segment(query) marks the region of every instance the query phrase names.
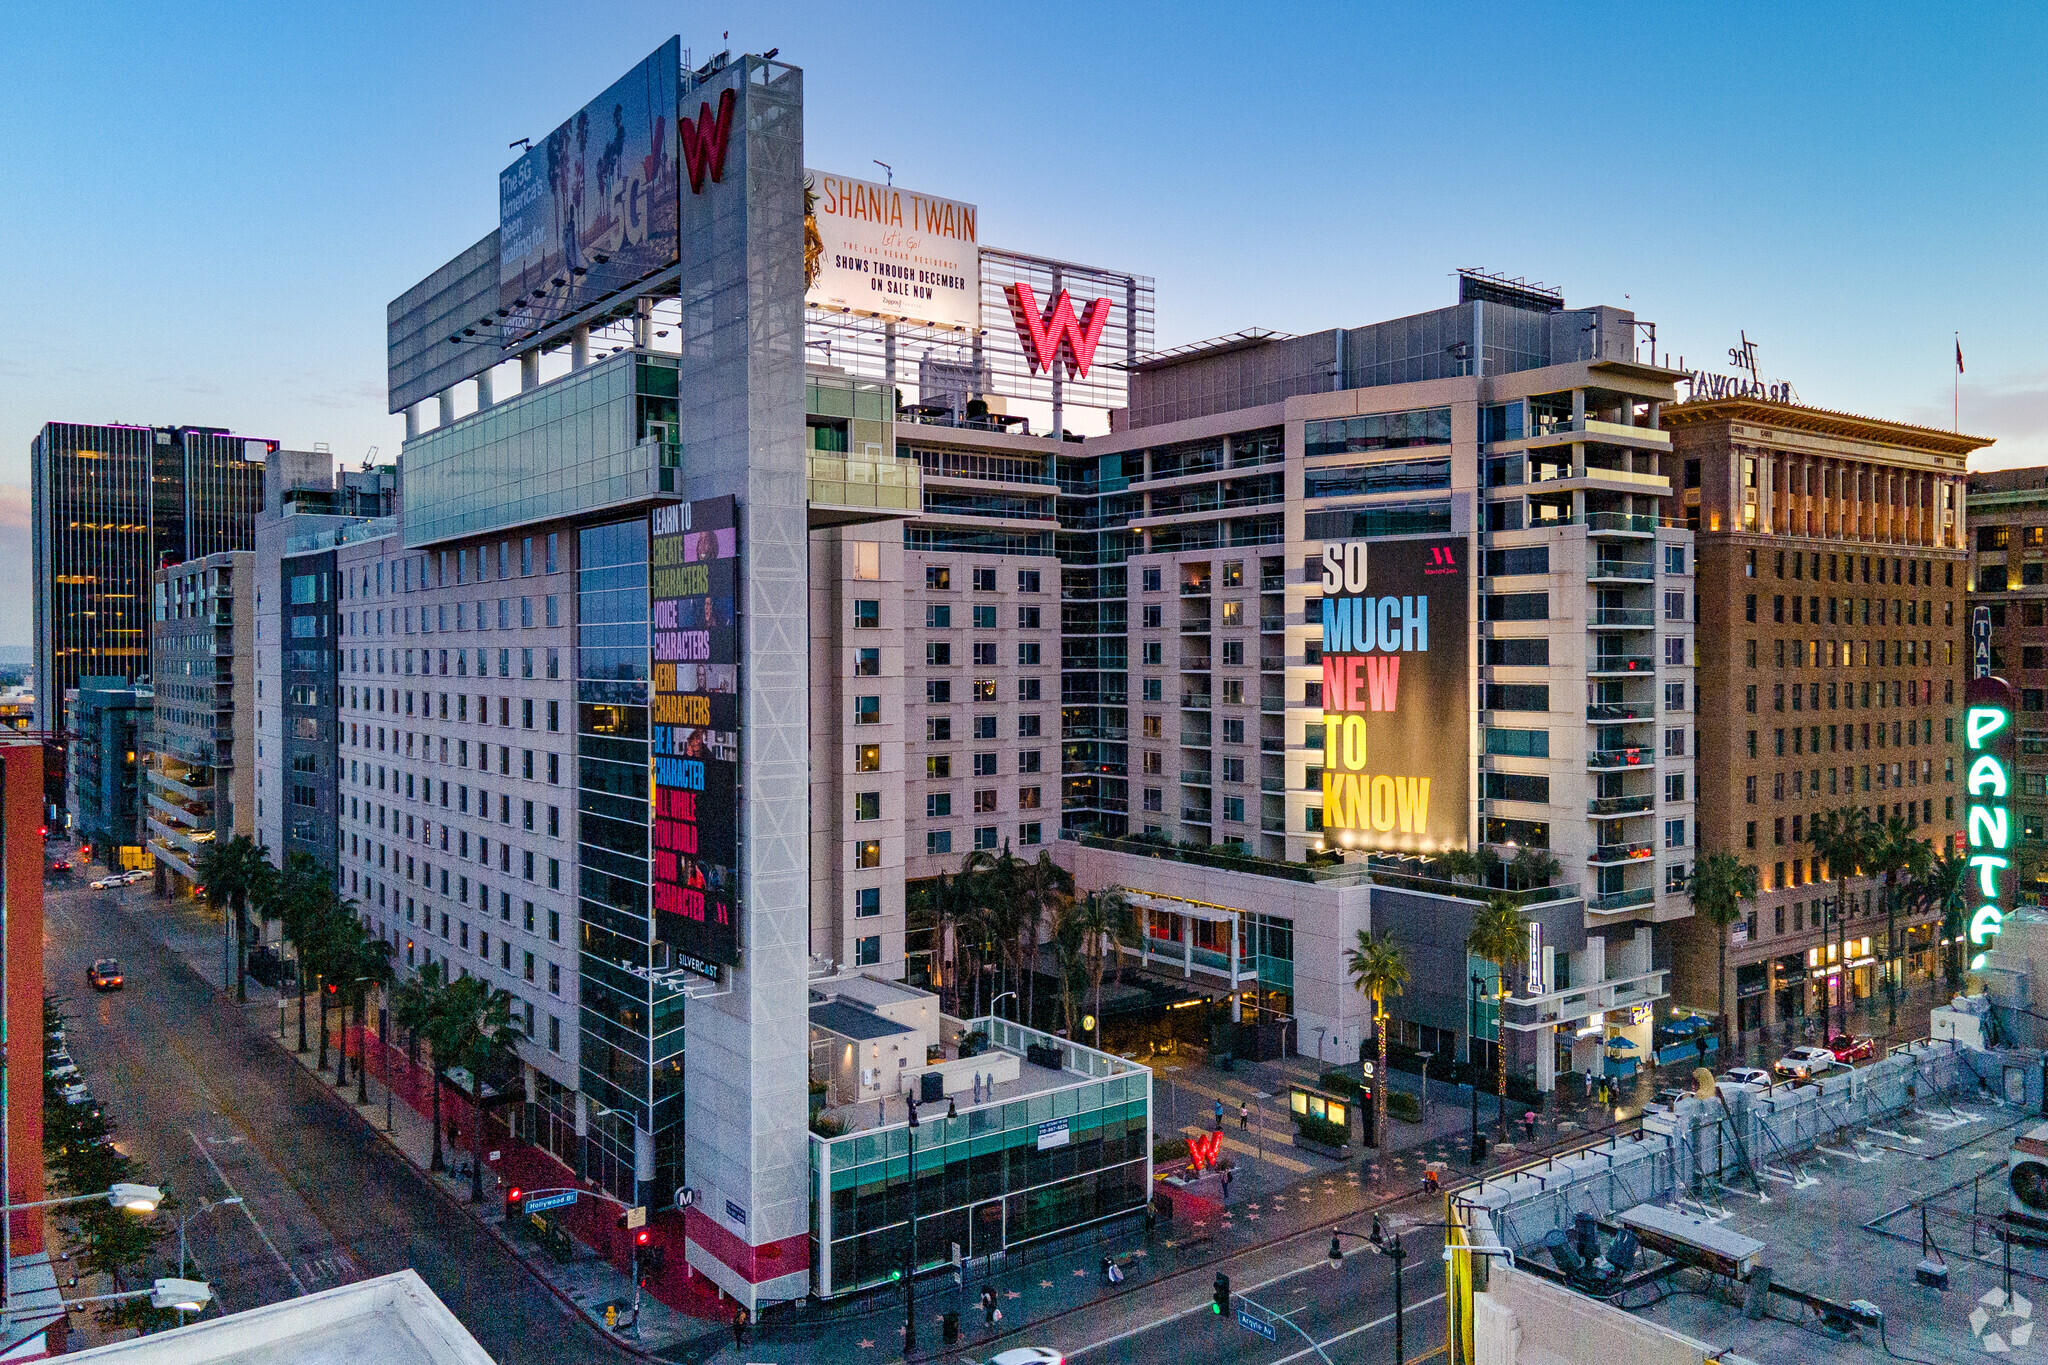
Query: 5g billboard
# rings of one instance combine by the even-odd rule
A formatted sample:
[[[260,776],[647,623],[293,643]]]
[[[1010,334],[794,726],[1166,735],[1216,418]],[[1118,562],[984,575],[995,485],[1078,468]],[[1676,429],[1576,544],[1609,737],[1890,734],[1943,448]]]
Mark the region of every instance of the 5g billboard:
[[[1462,538],[1428,537],[1330,542],[1324,547],[1322,573],[1324,754],[1322,819],[1327,841],[1345,848],[1422,852],[1463,847],[1468,839],[1470,687],[1469,679],[1467,542]]]

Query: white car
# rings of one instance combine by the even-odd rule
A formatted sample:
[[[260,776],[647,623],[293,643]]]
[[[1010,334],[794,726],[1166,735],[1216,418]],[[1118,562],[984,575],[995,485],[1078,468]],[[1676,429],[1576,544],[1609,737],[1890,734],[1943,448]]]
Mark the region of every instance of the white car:
[[[1055,1349],[1042,1347],[1020,1347],[1007,1350],[989,1359],[986,1365],[1065,1365],[1065,1356]]]
[[[119,875],[114,875],[94,880],[88,883],[90,889],[101,890],[127,885],[125,876]]]
[[[46,1069],[46,1077],[63,1085],[80,1080],[80,1071],[68,1057],[60,1062],[51,1062]]]
[[[123,884],[135,884],[147,881],[153,876],[152,872],[145,870],[137,870],[126,874],[118,880]]]
[[[80,1080],[71,1082],[62,1087],[61,1096],[67,1104],[88,1103],[92,1099],[88,1086]]]
[[[1728,1069],[1719,1079],[1719,1083],[1724,1086],[1751,1087],[1768,1090],[1775,1080],[1771,1073],[1761,1068],[1749,1067],[1737,1067]]]
[[[1830,1048],[1810,1045],[1794,1048],[1775,1062],[1774,1069],[1779,1075],[1802,1080],[1822,1075],[1840,1065]]]

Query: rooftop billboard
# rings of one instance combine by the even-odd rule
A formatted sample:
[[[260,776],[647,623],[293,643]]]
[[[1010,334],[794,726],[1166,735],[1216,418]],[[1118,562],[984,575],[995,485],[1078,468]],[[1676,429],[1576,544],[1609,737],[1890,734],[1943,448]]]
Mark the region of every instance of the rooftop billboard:
[[[499,308],[508,311],[507,344],[677,262],[679,254],[678,93],[681,59],[680,38],[671,39],[500,174]]]
[[[1327,842],[1339,847],[1412,852],[1442,851],[1466,846],[1468,837],[1470,712],[1467,551],[1464,537],[1332,541],[1324,545],[1322,574],[1324,756],[1322,820]]]
[[[813,199],[809,219],[816,232],[817,267],[806,296],[807,305],[951,330],[972,331],[980,326],[980,272],[976,206],[887,185],[819,171],[806,172]]]

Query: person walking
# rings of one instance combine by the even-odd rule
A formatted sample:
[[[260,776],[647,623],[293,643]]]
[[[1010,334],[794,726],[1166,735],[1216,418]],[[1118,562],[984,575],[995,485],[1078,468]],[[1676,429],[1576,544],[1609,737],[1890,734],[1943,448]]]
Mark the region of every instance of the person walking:
[[[1240,1123],[1241,1129],[1248,1130],[1250,1126],[1250,1111],[1248,1102],[1241,1102],[1239,1110]]]
[[[991,1328],[995,1325],[996,1301],[992,1289],[985,1288],[981,1296],[980,1304],[984,1317],[985,1328]]]
[[[1219,1099],[1214,1106],[1214,1131],[1222,1132],[1224,1125],[1224,1108],[1222,1103]]]
[[[733,1333],[736,1350],[744,1348],[747,1328],[751,1319],[747,1309],[742,1305],[736,1307],[732,1322]]]

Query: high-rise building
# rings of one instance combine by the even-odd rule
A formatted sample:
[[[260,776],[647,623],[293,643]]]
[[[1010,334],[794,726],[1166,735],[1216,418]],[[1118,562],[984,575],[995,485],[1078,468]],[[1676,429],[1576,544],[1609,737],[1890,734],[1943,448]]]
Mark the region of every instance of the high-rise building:
[[[40,702],[39,727],[51,731],[65,695],[86,676],[144,679],[149,674],[151,575],[158,566],[253,547],[253,523],[262,498],[264,464],[279,443],[236,436],[220,428],[51,422],[31,444],[35,675]]]
[[[116,676],[87,676],[66,693],[64,736],[68,763],[66,801],[73,834],[93,847],[108,867],[139,867],[143,862],[145,833],[142,793],[143,757],[148,747],[153,701],[151,687]]]
[[[2021,899],[2039,904],[2048,891],[2048,757],[2048,635],[2048,469],[2032,466],[1970,475],[1967,498],[1970,557],[1968,620],[1956,633],[1960,647],[1974,653],[1978,618],[1987,630],[1985,666],[1991,675],[2006,678],[2015,690],[2018,713],[2017,773],[2010,799],[2016,830],[2016,865]]]
[[[1937,914],[1894,901],[1888,916],[1882,880],[1851,876],[1844,924],[1835,918],[1836,873],[1814,846],[1815,822],[1829,812],[1855,806],[1877,823],[1898,820],[1916,837],[1943,843],[1960,828],[1956,725],[1965,670],[1968,563],[1964,522],[1965,459],[1986,439],[1758,398],[1692,400],[1665,411],[1683,478],[1666,505],[1698,535],[1699,715],[1702,733],[1720,737],[1700,751],[1698,800],[1702,852],[1725,851],[1758,868],[1761,893],[1729,932],[1725,983],[1715,981],[1720,955],[1715,928],[1699,919],[1680,932],[1675,965],[1680,997],[1703,1008],[1718,1008],[1724,988],[1734,1027],[1747,1031],[1821,1013],[1831,1003],[1867,1001],[1891,981],[1923,980],[1936,970]]]
[[[163,889],[178,894],[198,881],[197,861],[214,841],[255,835],[255,553],[245,550],[222,552],[156,570],[153,584],[151,656],[155,705],[146,761],[144,797],[148,847],[164,875]]]

